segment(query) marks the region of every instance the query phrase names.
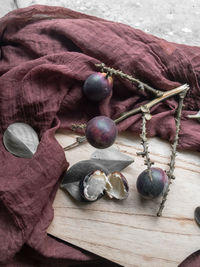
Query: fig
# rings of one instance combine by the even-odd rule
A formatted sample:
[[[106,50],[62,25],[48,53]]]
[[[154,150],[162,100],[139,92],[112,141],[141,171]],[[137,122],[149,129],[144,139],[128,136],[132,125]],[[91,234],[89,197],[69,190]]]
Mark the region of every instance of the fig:
[[[96,117],[95,117],[88,122],[86,128],[85,133],[87,141],[93,146],[97,148],[103,149],[108,147],[112,145],[114,142],[117,136],[117,129],[114,121],[111,119],[105,116],[98,116]]]
[[[78,162],[69,168],[65,173],[60,187],[65,190],[75,199],[79,201],[82,201],[83,199],[80,193],[80,189],[82,181],[89,175],[87,174],[91,174],[97,170],[106,174],[106,176],[109,172],[107,168],[99,162],[91,160],[84,160]]]
[[[80,193],[83,199],[88,201],[93,202],[99,199],[106,193],[110,198],[114,198],[120,200],[126,199],[128,196],[129,187],[126,179],[123,175],[122,173],[116,171],[116,172],[111,173],[108,175],[104,172],[100,170],[95,170],[87,175],[80,181],[79,185]]]
[[[168,184],[168,177],[164,171],[160,168],[153,167],[151,168],[150,169],[151,173],[151,177],[150,178],[149,170],[147,169],[142,172],[138,177],[137,179],[136,186],[138,191],[141,196],[147,199],[153,199],[161,195],[161,193],[165,191],[165,189]]]
[[[101,101],[107,97],[110,93],[112,89],[113,85],[113,78],[106,73],[102,73],[98,72],[96,73],[94,73],[89,76],[84,83],[83,88],[83,92],[84,94],[89,100],[94,101]]]
[[[111,198],[114,198],[120,200],[126,199],[128,197],[129,187],[128,183],[126,179],[122,173],[116,171],[116,172],[111,173],[107,176],[108,178],[108,180],[106,186],[106,191],[107,195]]]
[[[100,170],[97,170],[85,176],[84,179],[81,180],[79,185],[80,191],[80,193],[83,198],[84,199],[92,202],[97,200],[103,196],[106,187],[107,177],[105,173]]]

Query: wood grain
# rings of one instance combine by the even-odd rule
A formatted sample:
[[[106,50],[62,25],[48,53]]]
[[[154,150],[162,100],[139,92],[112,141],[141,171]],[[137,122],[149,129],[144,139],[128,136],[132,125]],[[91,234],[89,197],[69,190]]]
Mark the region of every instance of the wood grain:
[[[75,202],[68,194],[60,190],[58,190],[54,204],[54,218],[48,230],[50,234],[125,266],[156,267],[167,267],[176,266],[185,258],[190,254],[200,248],[200,230],[194,221],[193,216],[194,210],[196,206],[200,205],[200,200],[199,196],[200,188],[200,174],[199,153],[183,151],[177,155],[175,175],[176,179],[171,186],[171,188],[162,217],[158,218],[156,215],[159,205],[160,199],[149,201],[142,200],[137,193],[135,185],[137,177],[144,168],[143,161],[141,157],[136,156],[136,152],[141,151],[142,148],[137,137],[129,133],[125,133],[117,138],[115,145],[123,152],[135,158],[135,162],[123,171],[130,185],[130,193],[128,198],[123,201],[115,201],[104,198],[92,204],[84,204]],[[157,138],[152,138],[149,142],[149,149],[151,153],[151,159],[155,162],[155,166],[165,169],[168,167],[170,152],[170,145],[166,142],[162,141]],[[85,144],[66,152],[66,157],[71,165],[81,160],[89,158],[94,149],[89,144]],[[74,141],[74,134],[61,131],[56,134],[57,139],[63,147]]]

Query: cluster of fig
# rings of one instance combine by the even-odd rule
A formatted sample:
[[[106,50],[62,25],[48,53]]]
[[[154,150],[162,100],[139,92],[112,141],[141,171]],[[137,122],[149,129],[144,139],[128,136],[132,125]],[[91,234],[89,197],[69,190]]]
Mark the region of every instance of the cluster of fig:
[[[97,116],[90,120],[87,124],[85,132],[86,138],[89,143],[93,146],[97,148],[103,149],[109,147],[114,143],[117,136],[117,128],[115,122],[111,119],[105,116]],[[155,198],[159,196],[164,192],[167,187],[168,183],[168,178],[166,174],[162,169],[156,167],[144,170],[137,178],[136,187],[138,191],[141,196],[147,199],[151,199]],[[97,102],[103,100],[110,95],[113,85],[113,78],[109,74],[105,73],[99,73],[99,72],[91,75],[87,78],[85,82],[83,87],[83,91],[85,95],[89,100]],[[92,175],[88,177],[83,181],[83,185],[90,181],[95,184],[95,180],[90,178],[97,175]],[[85,188],[83,195],[84,198],[87,198],[87,191]],[[102,179],[102,191],[105,185]]]
[[[102,149],[106,148],[110,146],[114,143],[117,136],[117,128],[113,120],[105,116],[97,116],[90,120],[87,125],[85,132],[86,137],[88,142],[93,146],[97,148]],[[112,76],[107,73],[102,73],[99,72],[91,74],[84,83],[83,88],[83,92],[86,97],[91,101],[98,102],[103,100],[108,97],[111,93],[113,85],[113,80]]]

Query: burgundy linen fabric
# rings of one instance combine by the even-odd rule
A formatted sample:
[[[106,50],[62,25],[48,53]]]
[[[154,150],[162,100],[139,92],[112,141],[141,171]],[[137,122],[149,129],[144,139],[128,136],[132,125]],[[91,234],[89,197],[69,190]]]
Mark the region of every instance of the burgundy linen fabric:
[[[171,43],[125,25],[82,14],[65,8],[42,6],[37,5],[13,11],[0,20],[0,130],[1,138],[8,125],[17,121],[29,123],[38,133],[41,139],[37,152],[32,159],[23,159],[15,157],[5,150],[4,145],[0,143],[1,162],[0,177],[0,262],[8,266],[68,266],[86,264],[109,266],[115,265],[101,258],[72,246],[55,240],[46,235],[45,231],[53,218],[52,203],[63,172],[68,166],[63,150],[54,137],[56,129],[61,128],[70,129],[72,123],[84,123],[96,115],[105,115],[115,119],[122,113],[151,100],[153,95],[143,92],[138,92],[137,87],[122,79],[115,79],[112,95],[98,105],[88,101],[82,93],[83,82],[90,74],[96,71],[95,63],[103,62],[108,66],[119,69],[140,79],[153,87],[164,91],[172,89],[184,83],[188,83],[191,87],[186,97],[181,124],[179,148],[200,151],[200,125],[197,121],[187,119],[187,114],[192,114],[200,109],[200,92],[199,88],[200,74],[200,48]],[[159,136],[172,142],[175,134],[175,125],[174,116],[177,105],[177,96],[152,107],[152,119],[148,124],[148,130],[149,136]],[[133,132],[140,133],[141,115],[136,115],[122,122],[118,126],[119,131],[129,130]],[[195,261],[200,263],[200,257],[198,252],[195,256]]]

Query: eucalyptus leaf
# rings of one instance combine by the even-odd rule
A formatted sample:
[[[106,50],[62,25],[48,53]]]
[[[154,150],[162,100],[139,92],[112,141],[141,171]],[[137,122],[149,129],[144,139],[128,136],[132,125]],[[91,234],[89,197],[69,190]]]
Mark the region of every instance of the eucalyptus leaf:
[[[39,143],[39,139],[37,134],[33,128],[29,125],[25,123],[19,122],[15,122],[17,123],[10,124],[4,133],[3,138],[3,142],[6,149],[11,153],[16,156],[24,158],[32,158],[36,151]]]
[[[132,157],[131,157],[121,152],[117,149],[111,146],[111,147],[104,149],[97,149],[91,156],[91,160],[96,161],[100,163],[108,169],[110,173],[116,171],[121,171],[135,161],[134,160]]]

